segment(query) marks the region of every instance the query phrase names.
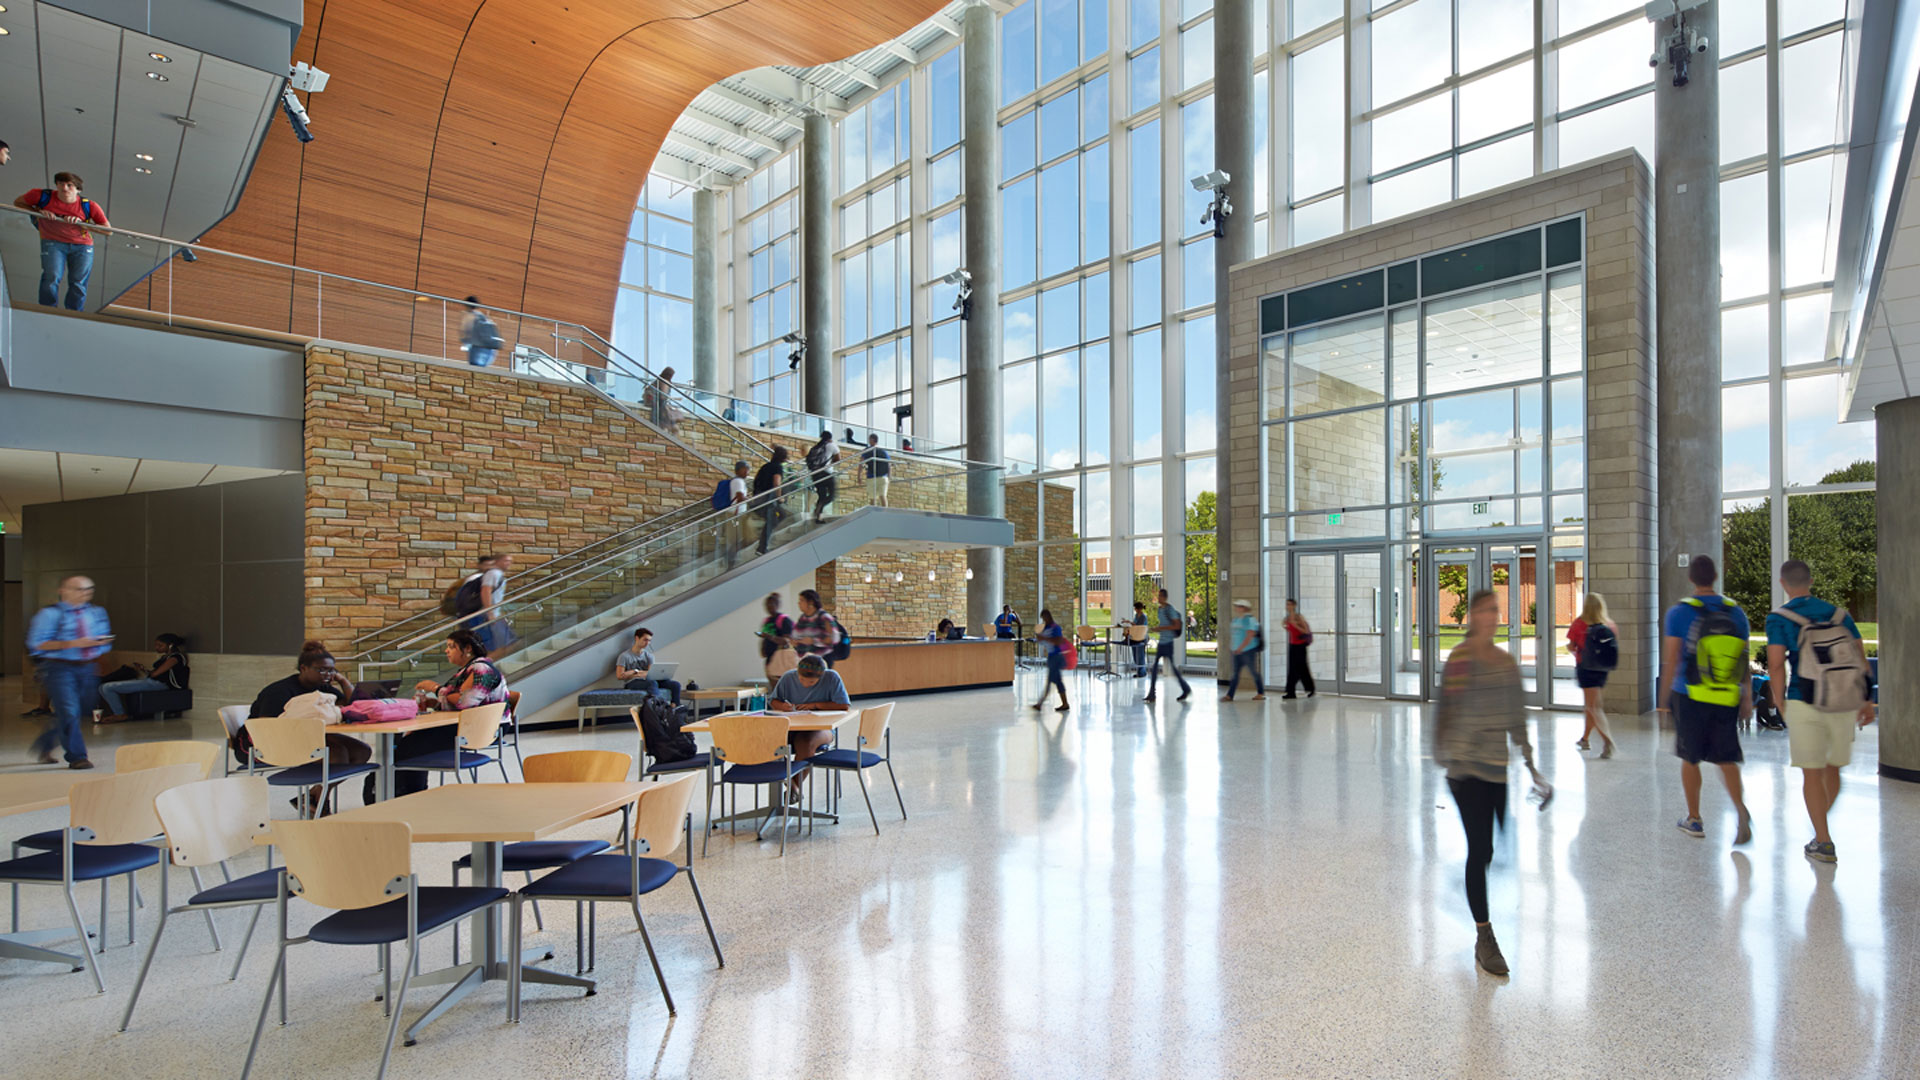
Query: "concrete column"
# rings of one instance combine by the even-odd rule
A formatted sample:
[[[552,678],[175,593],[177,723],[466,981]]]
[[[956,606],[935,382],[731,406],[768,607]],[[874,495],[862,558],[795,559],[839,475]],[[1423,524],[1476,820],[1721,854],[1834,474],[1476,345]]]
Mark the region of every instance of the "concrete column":
[[[1230,417],[1233,312],[1229,284],[1231,266],[1253,258],[1255,219],[1260,209],[1255,203],[1255,102],[1253,96],[1254,6],[1266,0],[1216,0],[1214,11],[1215,89],[1214,94],[1215,166],[1232,177],[1229,189],[1235,212],[1228,222],[1227,235],[1214,241],[1216,293],[1216,446],[1217,530],[1215,570],[1216,611],[1227,615],[1218,619],[1218,675],[1231,675],[1231,604],[1237,596],[1258,604],[1258,580],[1235,582],[1231,577],[1234,517],[1228,488],[1237,475]],[[1258,477],[1257,467],[1247,474]]]
[[[1877,536],[1880,700],[1879,774],[1920,783],[1920,397],[1909,397],[1879,405],[1875,411],[1877,434]]]
[[[1719,132],[1717,0],[1684,12],[1687,24],[1714,44],[1712,52],[1692,54],[1688,85],[1673,87],[1674,69],[1666,62],[1664,38],[1675,28],[1673,18],[1654,23],[1653,46],[1661,61],[1655,75],[1655,279],[1657,323],[1656,418],[1659,603],[1668,604],[1690,593],[1683,556],[1706,554],[1722,561],[1720,235],[1718,194]],[[1591,268],[1590,279],[1605,269]]]
[[[804,120],[801,172],[801,290],[803,299],[802,332],[807,341],[806,358],[801,367],[801,410],[830,418],[834,416],[832,364],[833,341],[832,266],[831,126],[827,116],[810,112]],[[783,362],[786,354],[776,349],[775,363]]]
[[[997,124],[999,57],[995,11],[988,5],[972,5],[963,15],[963,126],[965,204],[964,265],[971,275],[972,305],[965,331],[967,458],[977,462],[1003,465],[1002,381],[1000,367],[1000,306],[998,296],[1001,214],[998,187],[1000,164]],[[968,582],[967,625],[976,628],[997,616],[1004,596],[1004,552],[997,548],[970,548],[967,562],[974,577]],[[1004,475],[987,471],[969,478],[968,514],[999,518],[1005,517]]]
[[[720,391],[718,272],[722,261],[719,257],[718,198],[711,190],[699,189],[693,192],[693,245],[692,286],[693,296],[691,381],[697,389],[716,393]]]

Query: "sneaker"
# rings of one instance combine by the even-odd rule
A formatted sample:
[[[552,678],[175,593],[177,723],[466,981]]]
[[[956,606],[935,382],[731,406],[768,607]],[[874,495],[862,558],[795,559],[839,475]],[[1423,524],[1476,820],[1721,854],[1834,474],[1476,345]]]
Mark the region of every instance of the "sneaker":
[[[1576,742],[1576,748],[1582,752],[1590,750],[1589,739],[1583,738]]]
[[[69,770],[89,770],[96,767],[89,759],[81,758],[68,764]]]
[[[1704,829],[1701,820],[1696,817],[1688,817],[1678,820],[1677,827],[1685,834],[1696,839],[1704,839]]]
[[[1298,698],[1296,694],[1289,693],[1281,695],[1281,700],[1297,700]]]
[[[1176,701],[1186,701],[1191,695],[1191,689],[1185,689],[1176,699]]]
[[[1816,840],[1810,840],[1803,849],[1805,856],[1818,862],[1833,863],[1837,861],[1834,845],[1830,842],[1823,843]]]
[[[1234,698],[1230,696],[1223,696],[1219,698],[1219,701],[1224,702],[1233,702]]]
[[[59,761],[58,757],[51,751],[46,751],[39,754],[37,760],[37,764],[57,764]]]
[[[1157,700],[1157,698],[1155,694],[1150,693],[1144,696],[1142,700],[1145,702],[1153,702]]]
[[[1265,693],[1259,693],[1253,696],[1252,700],[1258,701],[1267,699]]]
[[[1064,713],[1070,711],[1071,707],[1070,705],[1064,703],[1056,707],[1054,711]]]
[[[1608,739],[1599,757],[1602,760],[1612,759],[1614,753],[1615,745],[1613,741]]]
[[[1737,808],[1738,814],[1738,822],[1734,845],[1744,845],[1752,839],[1751,815],[1743,805]]]
[[[33,718],[52,715],[52,711],[46,708],[36,707],[20,713],[20,718]]]
[[[1475,958],[1480,967],[1490,975],[1506,977],[1509,973],[1509,968],[1490,929],[1481,929],[1475,947]]]

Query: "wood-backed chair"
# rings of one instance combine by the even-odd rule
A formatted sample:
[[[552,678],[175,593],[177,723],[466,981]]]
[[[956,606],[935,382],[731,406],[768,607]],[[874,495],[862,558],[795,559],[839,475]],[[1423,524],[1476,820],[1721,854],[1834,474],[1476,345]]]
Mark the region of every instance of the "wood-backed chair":
[[[707,821],[712,822],[712,793],[717,783],[724,794],[733,790],[736,810],[738,785],[766,785],[772,788],[766,824],[770,824],[777,808],[781,821],[781,855],[785,853],[790,823],[791,781],[808,773],[809,761],[795,759],[789,742],[790,730],[786,715],[721,715],[709,719],[712,743],[708,776]],[[702,855],[707,852],[712,830],[710,823],[703,840]]]
[[[501,732],[509,705],[504,701],[461,710],[458,717],[454,747],[449,750],[431,752],[396,762],[393,767],[397,771],[418,771],[452,773],[458,783],[462,771],[466,771],[470,779],[476,782],[479,769],[486,764],[497,764],[504,782],[512,782],[502,759],[487,754],[476,748],[493,747]]]
[[[216,951],[222,946],[212,926],[212,910],[252,906],[253,914],[229,975],[230,982],[236,979],[264,906],[277,900],[279,872],[271,866],[272,848],[266,848],[269,868],[234,879],[228,871],[227,861],[255,849],[254,838],[271,828],[270,787],[264,777],[237,776],[191,782],[161,792],[155,799],[155,812],[164,831],[169,865],[189,868],[197,888],[185,903],[170,907],[166,865],[160,876],[160,916],[118,1029],[126,1032],[162,935],[171,915],[197,911],[206,915]],[[220,868],[224,881],[208,890],[200,881],[199,869],[211,865]]]
[[[160,852],[146,841],[161,831],[154,807],[155,797],[170,788],[199,780],[199,765],[178,764],[111,775],[74,784],[69,793],[70,825],[61,832],[60,848],[0,862],[0,880],[15,885],[61,886],[75,933],[99,994],[106,990],[73,893],[75,882],[123,876],[127,878],[128,945],[134,942],[134,873],[159,862]],[[107,893],[103,886],[96,949],[104,952],[107,935]],[[45,949],[45,960],[71,959]]]
[[[326,742],[325,722],[319,715],[311,714],[253,718],[245,724],[250,738],[248,774],[258,774],[261,764],[277,770],[266,775],[267,784],[276,787],[299,787],[298,812],[302,818],[317,816],[321,802],[330,796],[332,787],[349,778],[378,770],[373,762],[332,764]],[[322,793],[319,800],[314,799],[310,790],[316,788]]]
[[[626,780],[633,758],[622,752],[602,750],[576,750],[533,755],[522,764],[523,778],[526,783],[577,783],[620,782]],[[614,842],[589,839],[515,842],[504,845],[502,856],[502,873],[523,872],[529,885],[533,882],[533,871],[560,867],[625,843],[628,831],[630,807],[624,806],[619,810],[622,820],[621,829]],[[472,856],[468,853],[453,861],[451,873],[453,884],[459,885],[462,871],[471,868]],[[457,928],[454,934],[454,965],[459,963],[459,934]],[[534,909],[537,928],[545,928],[536,902]]]
[[[241,1078],[249,1077],[276,988],[280,989],[280,1021],[286,1023],[285,975],[288,946],[309,942],[354,946],[374,945],[380,948],[384,981],[382,1006],[391,1018],[377,1076],[384,1080],[422,938],[489,906],[504,903],[510,894],[503,887],[421,887],[411,865],[411,828],[403,822],[316,821],[275,822],[274,840],[285,862],[276,886],[277,952]],[[334,912],[315,922],[304,936],[288,936],[288,901],[294,895]],[[404,940],[408,950],[398,995],[392,994],[391,946]],[[520,964],[512,963],[510,982],[517,991]]]
[[[1110,675],[1112,668],[1110,647],[1103,634],[1090,625],[1082,624],[1075,629],[1076,647],[1080,655],[1080,666],[1082,670],[1094,670],[1101,676]],[[1098,656],[1100,662],[1097,668],[1090,661],[1094,656]]]
[[[670,1015],[677,1014],[640,909],[639,897],[660,888],[684,873],[692,891],[720,967],[724,967],[724,956],[692,870],[690,805],[694,776],[684,776],[647,788],[637,802],[628,854],[598,854],[565,865],[522,889],[514,898],[510,926],[516,957],[523,947],[521,905],[540,899],[576,901],[576,969],[583,972],[593,969],[595,957],[594,911],[598,902],[629,902]],[[516,1023],[520,1018],[519,984],[510,990],[510,1018]],[[672,861],[672,854],[684,846],[687,855],[684,864]],[[580,930],[586,926],[586,956],[581,956]],[[583,919],[578,908],[586,907]]]
[[[228,748],[236,747],[239,733],[246,723],[250,712],[250,705],[229,705],[220,707],[217,712],[224,730]],[[225,757],[223,775],[232,775],[234,761],[240,756],[237,750]]]
[[[711,757],[706,753],[697,753],[687,758],[664,762],[657,761],[647,747],[640,706],[631,706],[628,711],[635,727],[639,743],[639,759],[642,763],[640,776],[657,779],[673,773],[707,769]]]
[[[890,763],[890,718],[895,705],[891,702],[862,708],[855,748],[823,750],[807,761],[813,766],[838,772],[852,771],[858,780],[877,836],[880,831],[864,775],[865,770],[883,765],[887,768],[904,821],[907,816],[898,784]]]

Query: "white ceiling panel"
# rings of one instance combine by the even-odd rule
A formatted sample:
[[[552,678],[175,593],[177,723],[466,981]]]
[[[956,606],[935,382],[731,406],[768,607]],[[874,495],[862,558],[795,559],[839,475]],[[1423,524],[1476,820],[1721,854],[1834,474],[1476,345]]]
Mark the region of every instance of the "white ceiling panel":
[[[260,468],[222,465],[214,467],[202,482],[206,484],[221,483],[283,475],[286,471]]]
[[[203,482],[213,467],[200,463],[186,463],[144,459],[139,461],[127,488],[128,493],[135,493],[196,486]]]
[[[138,464],[138,459],[72,454],[58,454],[63,501],[93,498],[124,494]]]
[[[279,475],[281,470],[237,467],[216,467],[205,464],[0,448],[0,517],[9,532],[21,531],[23,507],[30,505],[199,486]]]

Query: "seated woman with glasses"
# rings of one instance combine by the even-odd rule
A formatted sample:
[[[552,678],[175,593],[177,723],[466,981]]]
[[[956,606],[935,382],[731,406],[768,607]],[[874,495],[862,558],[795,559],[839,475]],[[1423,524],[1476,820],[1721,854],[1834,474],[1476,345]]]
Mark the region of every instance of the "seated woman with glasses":
[[[509,701],[509,689],[504,676],[487,654],[487,649],[472,630],[458,629],[449,634],[443,646],[447,662],[457,669],[444,684],[424,679],[416,685],[415,698],[422,711],[456,711]],[[404,733],[395,741],[394,760],[399,761],[454,749],[458,727],[450,725]],[[398,796],[426,790],[427,772],[401,769],[394,776],[394,795]]]

